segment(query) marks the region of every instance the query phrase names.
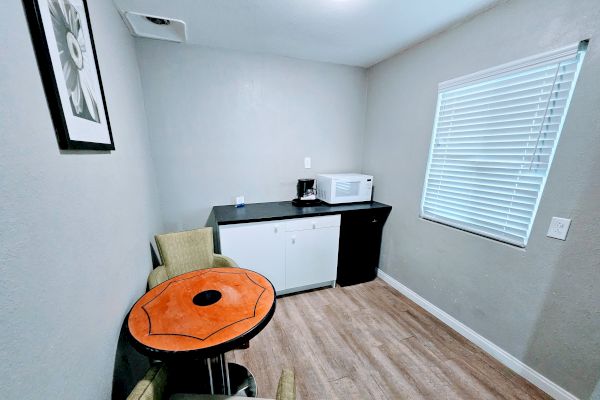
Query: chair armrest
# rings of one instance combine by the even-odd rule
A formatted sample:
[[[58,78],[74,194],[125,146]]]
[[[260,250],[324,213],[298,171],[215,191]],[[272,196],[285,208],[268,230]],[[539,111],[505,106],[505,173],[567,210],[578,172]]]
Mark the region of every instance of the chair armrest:
[[[150,367],[142,380],[139,381],[127,398],[127,400],[166,400],[167,370],[165,366],[161,364]]]
[[[150,274],[148,278],[148,285],[150,289],[151,289],[163,282],[167,280],[168,278],[166,270],[164,266],[159,266],[153,270]]]
[[[276,400],[295,400],[296,396],[295,379],[294,373],[290,370],[284,369],[281,374],[278,384],[276,395]]]
[[[238,266],[234,260],[228,257],[218,254],[214,254],[213,257],[214,255],[213,267],[238,267]]]

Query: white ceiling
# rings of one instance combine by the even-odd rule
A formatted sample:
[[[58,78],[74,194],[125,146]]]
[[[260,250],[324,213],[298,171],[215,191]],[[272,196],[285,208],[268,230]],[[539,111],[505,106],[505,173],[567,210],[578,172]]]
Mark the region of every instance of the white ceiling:
[[[459,21],[493,5],[498,0],[173,0],[114,0],[119,9],[169,18],[181,19],[187,23],[187,43],[222,48],[274,54],[304,59],[368,67],[446,28]]]

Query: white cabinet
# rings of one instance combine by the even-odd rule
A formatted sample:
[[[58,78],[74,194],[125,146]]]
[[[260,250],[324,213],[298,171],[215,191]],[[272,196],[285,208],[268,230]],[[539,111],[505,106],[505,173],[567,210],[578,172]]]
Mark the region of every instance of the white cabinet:
[[[336,227],[294,232],[286,232],[286,289],[305,286],[317,283],[335,281],[337,270],[337,264],[339,233],[339,227]]]
[[[219,226],[219,232],[221,247],[221,253],[231,258],[241,267],[256,271],[269,279],[277,291],[285,287],[285,271],[284,267],[285,261],[285,233],[282,221],[275,222],[261,222]]]
[[[234,259],[240,267],[254,270],[266,276],[273,284],[278,293],[287,293],[295,291],[334,284],[336,278],[340,223],[340,214],[320,217],[309,217],[265,222],[245,223],[219,226],[221,253]]]

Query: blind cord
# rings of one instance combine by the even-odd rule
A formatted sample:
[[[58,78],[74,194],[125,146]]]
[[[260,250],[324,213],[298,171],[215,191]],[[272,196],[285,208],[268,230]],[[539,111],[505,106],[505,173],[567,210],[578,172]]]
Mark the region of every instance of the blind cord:
[[[538,149],[542,131],[549,107],[554,90],[559,71],[562,63],[561,61],[557,66],[555,73],[554,78],[548,100],[546,106],[545,110],[544,115],[541,122],[534,150],[532,155],[530,164],[528,169],[530,172]]]

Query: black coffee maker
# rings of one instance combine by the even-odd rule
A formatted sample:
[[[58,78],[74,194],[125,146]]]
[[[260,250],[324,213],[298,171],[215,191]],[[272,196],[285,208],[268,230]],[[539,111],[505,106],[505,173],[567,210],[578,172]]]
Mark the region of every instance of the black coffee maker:
[[[299,179],[297,185],[297,197],[292,200],[292,204],[299,207],[314,206],[322,203],[316,198],[316,194],[315,179]]]

